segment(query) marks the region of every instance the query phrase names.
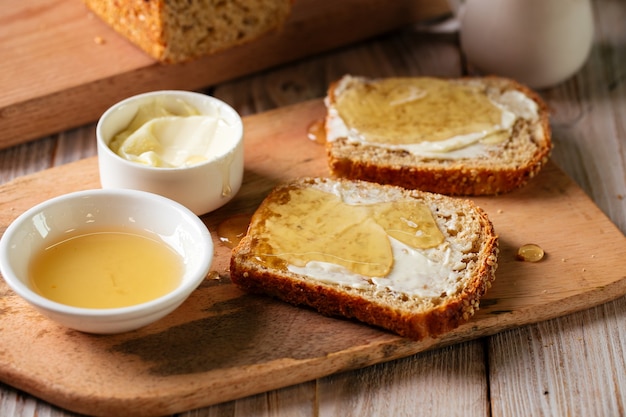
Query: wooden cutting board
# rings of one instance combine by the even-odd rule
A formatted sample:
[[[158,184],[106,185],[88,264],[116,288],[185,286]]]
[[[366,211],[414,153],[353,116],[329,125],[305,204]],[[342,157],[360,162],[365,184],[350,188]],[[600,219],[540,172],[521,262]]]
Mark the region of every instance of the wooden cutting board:
[[[468,323],[439,339],[414,342],[356,322],[322,316],[308,309],[297,308],[269,298],[245,294],[230,284],[228,274],[229,248],[220,242],[215,232],[220,224],[236,215],[252,213],[270,189],[278,183],[302,176],[327,176],[324,147],[306,138],[307,128],[324,114],[322,101],[317,100],[245,118],[245,173],[243,189],[226,207],[202,217],[214,235],[216,259],[209,277],[180,308],[159,322],[134,332],[110,336],[94,336],[66,329],[42,317],[0,282],[0,380],[50,402],[77,412],[98,415],[151,415],[173,413],[205,406],[318,378],[330,374],[403,357],[422,351],[499,332],[512,327],[545,320],[590,307],[626,294],[626,238],[572,180],[551,163],[525,188],[503,196],[475,199],[488,212],[500,237],[501,251],[496,281],[481,304],[481,311]],[[0,232],[24,210],[50,197],[77,190],[100,187],[95,157],[14,180],[0,187]],[[548,253],[544,260],[535,264],[515,261],[516,248],[527,243],[537,243]]]
[[[160,89],[198,89],[354,42],[422,20],[432,18],[450,12],[446,0],[341,0],[337,1],[315,0],[296,0],[289,18],[282,28],[245,45],[180,65],[161,65],[92,14],[80,0],[21,0],[3,2],[0,12],[0,85],[0,149],[94,121],[112,104],[133,94]]]

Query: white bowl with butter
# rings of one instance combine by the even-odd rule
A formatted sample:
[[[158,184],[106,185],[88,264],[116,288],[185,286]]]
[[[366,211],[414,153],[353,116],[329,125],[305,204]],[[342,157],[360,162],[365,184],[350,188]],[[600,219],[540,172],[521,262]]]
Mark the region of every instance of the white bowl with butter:
[[[184,205],[196,214],[201,215],[213,211],[230,201],[240,189],[244,172],[243,127],[241,117],[234,109],[222,101],[207,95],[195,92],[166,90],[146,93],[130,97],[112,106],[99,119],[96,130],[100,180],[103,188],[118,188],[142,190],[168,197]]]
[[[9,287],[42,314],[67,327],[89,333],[107,334],[125,332],[142,327],[160,319],[180,306],[206,277],[213,260],[213,243],[210,233],[202,221],[191,211],[177,202],[155,194],[135,190],[97,189],[71,193],[48,200],[26,211],[10,224],[0,241],[0,271]]]

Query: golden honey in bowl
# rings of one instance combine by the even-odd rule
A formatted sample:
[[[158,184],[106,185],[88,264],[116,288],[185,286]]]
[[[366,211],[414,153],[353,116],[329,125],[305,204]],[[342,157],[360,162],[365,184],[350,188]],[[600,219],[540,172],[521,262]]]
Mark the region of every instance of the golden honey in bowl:
[[[31,262],[29,270],[29,279],[31,287],[41,295],[53,301],[72,306],[87,308],[119,308],[138,304],[155,299],[168,293],[179,284],[183,273],[183,262],[180,256],[169,246],[155,237],[137,232],[105,230],[82,234],[67,237],[49,246],[35,256]]]

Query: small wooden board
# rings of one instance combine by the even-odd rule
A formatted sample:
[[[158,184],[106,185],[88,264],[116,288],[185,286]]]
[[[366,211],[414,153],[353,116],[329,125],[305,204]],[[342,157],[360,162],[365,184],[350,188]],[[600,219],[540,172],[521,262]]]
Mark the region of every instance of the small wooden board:
[[[198,89],[368,38],[421,20],[434,18],[450,11],[446,0],[343,0],[337,1],[315,0],[297,0],[288,19],[281,28],[247,44],[183,64],[162,65],[117,33],[89,11],[80,0],[22,0],[3,2],[0,12],[0,129],[0,149],[95,121],[112,104],[134,94],[159,89]]]
[[[159,415],[197,408],[310,380],[337,372],[404,357],[424,350],[492,334],[508,328],[550,319],[608,301],[626,293],[626,238],[570,178],[551,163],[525,188],[503,196],[475,199],[488,212],[500,237],[501,250],[496,282],[481,303],[480,312],[467,324],[438,339],[414,342],[356,322],[322,316],[307,309],[294,307],[269,298],[245,294],[229,282],[227,270],[230,252],[215,236],[216,256],[212,272],[199,289],[177,310],[159,322],[134,332],[110,336],[94,336],[66,329],[40,316],[0,282],[0,380],[50,402],[73,411],[96,415]],[[240,213],[251,213],[274,185],[301,176],[327,176],[324,147],[306,138],[307,128],[324,114],[322,101],[317,100],[245,118],[246,168],[243,187],[235,199],[223,208],[202,218],[214,233],[219,223]],[[91,158],[17,179],[0,187],[0,232],[25,209],[53,196],[82,189],[99,188],[96,158]],[[544,260],[535,264],[515,261],[516,248],[527,243],[537,243],[548,253]]]

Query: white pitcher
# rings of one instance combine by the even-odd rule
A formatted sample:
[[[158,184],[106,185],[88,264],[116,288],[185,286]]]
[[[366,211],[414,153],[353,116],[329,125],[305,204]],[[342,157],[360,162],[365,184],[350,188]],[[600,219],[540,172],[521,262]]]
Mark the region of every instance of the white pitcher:
[[[588,57],[592,45],[594,28],[592,8],[589,0],[464,0],[459,14],[461,47],[469,63],[480,72],[505,76],[515,79],[533,88],[542,88],[552,86],[567,79],[580,69]]]

